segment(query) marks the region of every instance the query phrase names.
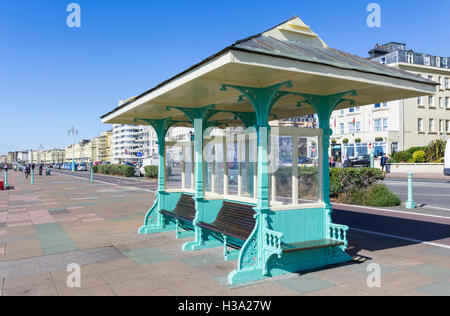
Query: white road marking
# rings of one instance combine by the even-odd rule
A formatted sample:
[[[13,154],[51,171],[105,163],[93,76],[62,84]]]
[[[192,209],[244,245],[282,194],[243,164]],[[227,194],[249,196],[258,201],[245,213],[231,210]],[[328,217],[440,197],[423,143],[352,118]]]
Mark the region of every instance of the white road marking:
[[[381,233],[370,231],[359,229],[354,228],[350,228],[350,230],[366,233],[380,236],[387,237],[404,240],[416,243],[424,244],[437,247],[448,249],[450,249],[450,246],[441,244],[428,242],[420,240],[405,237],[394,235]]]

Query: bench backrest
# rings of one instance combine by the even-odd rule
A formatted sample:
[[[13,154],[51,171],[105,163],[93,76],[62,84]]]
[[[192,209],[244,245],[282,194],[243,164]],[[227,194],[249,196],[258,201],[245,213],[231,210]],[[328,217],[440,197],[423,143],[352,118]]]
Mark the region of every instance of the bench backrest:
[[[247,239],[250,235],[254,228],[256,223],[254,216],[255,215],[254,206],[224,201],[223,205],[213,225],[233,234],[242,237],[242,239]]]
[[[178,202],[174,211],[174,213],[183,217],[188,218],[194,218],[196,213],[195,202],[192,196],[187,194],[182,194],[179,201]]]

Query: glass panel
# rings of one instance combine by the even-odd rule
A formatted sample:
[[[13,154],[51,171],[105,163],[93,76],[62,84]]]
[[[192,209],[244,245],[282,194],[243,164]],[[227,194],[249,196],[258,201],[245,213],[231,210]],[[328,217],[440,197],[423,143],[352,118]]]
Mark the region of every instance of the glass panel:
[[[213,147],[213,143],[209,142],[205,142],[204,151],[203,158],[204,156],[204,187],[206,192],[212,192],[212,182],[213,178],[214,162]]]
[[[293,155],[293,136],[280,136],[278,143],[278,157],[274,158],[278,160],[278,168],[276,172],[276,201],[284,205],[292,204],[292,191],[293,161],[292,159]]]
[[[215,184],[215,192],[219,194],[224,194],[224,174],[225,170],[223,152],[223,144],[221,140],[220,142],[216,142],[214,146],[215,150],[215,160],[214,164]]]
[[[231,143],[229,139],[227,144],[228,150],[227,160],[228,168],[228,185],[229,195],[237,195],[238,193],[238,178],[239,172],[238,161],[237,144],[235,141]]]
[[[182,146],[167,146],[166,149],[166,189],[181,189],[182,185],[181,181],[182,177],[183,156],[182,151]]]
[[[300,136],[298,144],[298,204],[311,203],[319,201],[319,190],[318,186],[319,180],[319,150],[318,146],[319,142],[319,137],[308,137]]]
[[[192,159],[192,149],[191,145],[186,145],[184,148],[185,152],[184,153],[184,157],[183,161],[185,170],[185,189],[189,189],[190,190],[192,186],[192,180],[193,182],[192,175],[193,162]]]

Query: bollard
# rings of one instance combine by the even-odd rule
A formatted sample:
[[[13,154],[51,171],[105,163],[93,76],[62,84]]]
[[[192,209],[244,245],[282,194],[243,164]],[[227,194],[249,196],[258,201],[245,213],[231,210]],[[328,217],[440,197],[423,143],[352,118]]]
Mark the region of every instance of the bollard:
[[[90,169],[91,175],[91,180],[90,180],[92,184],[94,182],[93,169],[92,168]]]
[[[370,154],[370,164],[371,168],[374,168],[375,167],[375,163],[374,159],[375,161],[375,156],[373,150]]]
[[[6,190],[8,187],[8,171],[9,170],[5,169],[5,179],[4,186]]]
[[[34,185],[34,169],[32,169],[31,172],[31,185]]]
[[[413,173],[409,172],[411,173],[408,173],[408,200],[406,203],[406,208],[409,209],[415,209],[415,203],[413,200]]]

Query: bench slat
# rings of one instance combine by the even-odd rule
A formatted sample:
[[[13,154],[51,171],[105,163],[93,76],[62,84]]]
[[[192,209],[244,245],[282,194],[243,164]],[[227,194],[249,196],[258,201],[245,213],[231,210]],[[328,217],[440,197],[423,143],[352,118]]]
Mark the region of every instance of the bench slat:
[[[244,241],[249,237],[255,226],[256,222],[254,218],[255,211],[253,210],[254,206],[225,201],[217,216],[216,220],[211,224],[200,222],[198,226],[223,234]]]
[[[175,208],[174,211],[161,210],[160,212],[164,215],[168,216],[187,222],[192,222],[194,219],[196,214],[195,203],[193,197],[187,194],[182,194],[182,195]]]
[[[283,243],[281,246],[283,250],[283,253],[299,252],[300,251],[311,250],[325,248],[335,247],[344,245],[344,242],[342,242],[334,240],[326,239],[321,239],[323,240],[319,240],[303,242],[289,244]]]

